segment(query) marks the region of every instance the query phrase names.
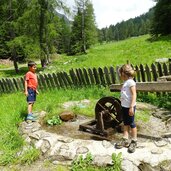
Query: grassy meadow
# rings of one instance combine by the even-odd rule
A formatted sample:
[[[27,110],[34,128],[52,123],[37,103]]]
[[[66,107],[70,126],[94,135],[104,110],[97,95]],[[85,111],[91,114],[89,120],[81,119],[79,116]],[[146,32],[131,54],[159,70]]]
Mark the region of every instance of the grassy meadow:
[[[137,37],[117,42],[112,42],[94,46],[84,55],[71,56],[61,55],[53,55],[52,62],[45,70],[40,69],[40,64],[38,64],[38,72],[45,72],[68,71],[72,68],[88,68],[108,66],[115,66],[124,64],[128,59],[133,65],[146,64],[150,64],[156,61],[154,59],[163,58],[171,58],[171,37],[166,37],[158,41],[152,42],[148,41],[149,35]],[[8,94],[0,94],[1,101],[0,106],[0,147],[0,166],[11,164],[22,164],[26,163],[29,164],[39,158],[39,151],[35,149],[27,150],[20,156],[19,153],[25,145],[25,143],[20,135],[18,131],[18,126],[24,119],[27,113],[27,106],[25,97],[23,92]],[[63,110],[62,103],[69,101],[77,101],[85,99],[89,99],[91,101],[91,105],[85,108],[76,107],[71,109],[74,112],[85,115],[94,117],[94,107],[98,99],[104,96],[112,96],[119,97],[119,93],[111,93],[108,88],[100,87],[91,87],[87,88],[71,89],[66,90],[62,89],[57,89],[45,92],[45,90],[38,95],[36,103],[34,107],[34,111],[46,111],[48,115],[45,120],[59,114]],[[6,65],[0,64],[0,79],[3,77],[10,77],[23,76],[27,70],[27,64],[19,64],[20,72],[17,76],[11,65]],[[153,95],[147,96],[140,96],[138,100],[152,103],[161,107],[171,107],[171,100],[169,96],[164,99]],[[168,102],[163,104],[163,101],[167,101]]]
[[[122,41],[105,43],[103,44],[99,44],[94,46],[88,50],[87,54],[74,56],[67,56],[63,54],[59,55],[52,55],[51,59],[52,63],[48,65],[46,69],[42,70],[40,67],[40,61],[38,61],[38,72],[42,72],[47,73],[63,71],[68,71],[72,68],[91,68],[95,67],[114,66],[121,65],[125,63],[129,60],[133,65],[146,64],[150,65],[155,62],[156,59],[163,58],[171,58],[171,36],[161,38],[157,41],[149,41],[150,35],[144,35],[146,36],[141,36],[127,39]],[[20,72],[17,76],[11,64],[9,70],[0,69],[0,77],[11,77],[22,76],[27,70],[27,64],[19,64]],[[1,64],[0,63],[0,68],[3,68]]]

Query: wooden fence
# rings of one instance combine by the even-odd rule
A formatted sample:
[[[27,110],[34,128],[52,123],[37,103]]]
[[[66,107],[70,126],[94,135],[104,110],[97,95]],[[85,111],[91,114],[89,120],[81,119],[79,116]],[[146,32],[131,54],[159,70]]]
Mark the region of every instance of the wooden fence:
[[[67,73],[68,72],[61,72],[49,74],[38,74],[39,90],[58,88],[57,89],[63,88],[67,88],[82,87],[96,85],[108,86],[112,84],[119,84],[118,67],[115,68],[111,66],[111,67],[98,68],[94,68],[72,69]],[[162,63],[159,63],[155,64],[150,65],[152,66],[144,65],[140,64],[139,66],[133,66],[137,73],[135,78],[136,82],[150,82],[157,81],[158,77],[167,76],[167,75],[171,75],[171,63],[167,63],[160,64]],[[19,91],[23,91],[24,89],[24,79],[25,78],[22,77],[18,78],[4,78],[0,79],[0,91],[1,93],[5,93]]]

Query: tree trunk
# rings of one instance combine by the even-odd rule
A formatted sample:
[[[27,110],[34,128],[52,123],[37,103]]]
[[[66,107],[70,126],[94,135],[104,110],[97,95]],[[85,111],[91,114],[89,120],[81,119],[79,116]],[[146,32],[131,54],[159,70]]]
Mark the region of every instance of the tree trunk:
[[[15,70],[16,73],[20,73],[19,72],[17,61],[17,56],[16,52],[15,47],[12,47],[11,52],[12,57]],[[12,0],[9,0],[9,16],[11,23],[13,19],[12,4]],[[9,30],[10,39],[13,40],[15,37],[15,33],[11,24]]]

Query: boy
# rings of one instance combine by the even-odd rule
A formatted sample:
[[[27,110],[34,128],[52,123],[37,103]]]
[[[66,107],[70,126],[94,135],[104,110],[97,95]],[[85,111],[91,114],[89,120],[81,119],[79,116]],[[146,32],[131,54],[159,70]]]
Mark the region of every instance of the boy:
[[[36,63],[33,61],[29,61],[28,63],[28,67],[29,71],[26,73],[25,78],[24,84],[25,88],[25,94],[27,98],[28,106],[28,114],[26,120],[28,122],[30,122],[35,121],[35,117],[33,115],[32,111],[34,103],[36,100],[36,94],[38,94],[37,87],[38,85],[37,76],[35,72],[36,72]]]

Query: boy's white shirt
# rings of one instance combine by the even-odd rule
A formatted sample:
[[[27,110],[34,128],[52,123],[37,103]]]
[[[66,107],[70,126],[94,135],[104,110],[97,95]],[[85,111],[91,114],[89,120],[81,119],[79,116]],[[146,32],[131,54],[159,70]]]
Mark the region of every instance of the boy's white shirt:
[[[120,98],[121,102],[121,106],[124,107],[129,108],[131,105],[132,98],[132,94],[130,88],[130,87],[135,86],[136,86],[136,84],[134,80],[133,79],[129,79],[125,81],[124,81],[123,85],[121,89],[121,100]],[[136,101],[135,104],[133,106],[137,105],[136,104]]]

